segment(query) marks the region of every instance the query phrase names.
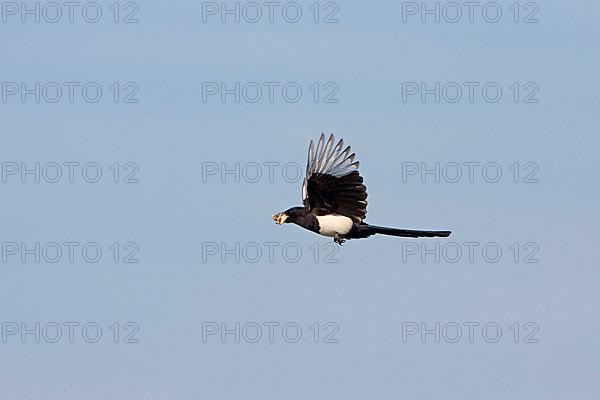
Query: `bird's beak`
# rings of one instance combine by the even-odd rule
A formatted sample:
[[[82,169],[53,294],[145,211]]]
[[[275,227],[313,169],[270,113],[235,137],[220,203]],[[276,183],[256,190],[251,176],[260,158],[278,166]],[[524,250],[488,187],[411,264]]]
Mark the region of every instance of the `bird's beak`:
[[[275,221],[275,223],[280,225],[284,223],[288,218],[289,217],[287,214],[283,213],[279,213],[277,214],[273,214],[272,217],[273,221]]]

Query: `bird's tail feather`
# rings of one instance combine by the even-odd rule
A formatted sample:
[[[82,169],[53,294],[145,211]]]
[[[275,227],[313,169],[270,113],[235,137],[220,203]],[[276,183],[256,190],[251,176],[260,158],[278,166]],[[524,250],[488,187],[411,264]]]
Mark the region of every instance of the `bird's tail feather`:
[[[360,224],[359,229],[360,233],[369,236],[375,234],[392,235],[390,236],[407,237],[415,238],[422,237],[448,237],[451,233],[451,231],[435,231],[413,230],[391,228],[365,224]]]

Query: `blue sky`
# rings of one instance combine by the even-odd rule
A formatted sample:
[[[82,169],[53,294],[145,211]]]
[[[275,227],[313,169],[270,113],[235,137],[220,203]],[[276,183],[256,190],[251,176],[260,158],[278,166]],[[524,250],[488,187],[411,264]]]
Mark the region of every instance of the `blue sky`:
[[[205,15],[201,1],[119,3],[118,23],[111,2],[100,1],[101,19],[88,23],[76,7],[70,24],[66,7],[59,22],[49,23],[53,11],[40,5],[40,22],[5,3],[0,25],[1,79],[2,243],[0,389],[1,398],[221,398],[466,398],[598,398],[598,305],[596,256],[599,188],[597,184],[598,124],[598,4],[592,1],[519,3],[518,23],[511,2],[498,2],[503,17],[496,23],[488,22],[477,7],[471,24],[465,7],[458,23],[403,15],[403,2],[320,2],[317,24],[314,2],[297,2],[303,13],[298,23],[288,23],[277,6],[271,24],[264,4],[262,19],[254,23]],[[330,240],[293,226],[275,227],[270,215],[300,203],[300,180],[284,173],[304,168],[308,143],[323,132],[334,132],[356,150],[369,194],[368,223],[398,227],[453,230],[449,239],[421,241],[377,236],[333,247]],[[203,93],[203,86],[233,88],[240,82],[239,99]],[[436,88],[439,95],[408,95],[402,87]],[[503,173],[496,184],[480,172],[485,164]],[[486,100],[483,86],[503,91],[497,102]],[[420,176],[421,168],[435,169],[438,164],[440,177]],[[455,165],[461,166],[462,179],[451,183]],[[257,86],[263,91],[259,101],[248,102]],[[298,86],[303,93],[296,103],[289,100]],[[420,173],[401,177],[416,164]],[[221,336],[222,328],[236,330],[240,333]],[[463,91],[460,100],[452,100],[457,86]],[[471,183],[467,178],[470,164],[476,169]],[[467,97],[469,84],[474,88],[472,103]],[[327,14],[340,22],[322,23]],[[263,334],[253,344],[257,325]],[[139,23],[122,23],[127,15]],[[539,23],[523,23],[528,15]],[[454,341],[457,325],[463,334]]]

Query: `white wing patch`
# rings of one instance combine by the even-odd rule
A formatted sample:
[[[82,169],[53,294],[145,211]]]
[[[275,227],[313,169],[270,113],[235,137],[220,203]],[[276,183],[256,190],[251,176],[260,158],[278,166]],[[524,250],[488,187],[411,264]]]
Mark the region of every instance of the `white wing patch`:
[[[313,141],[310,142],[308,153],[306,176],[303,183],[302,192],[302,201],[306,200],[308,196],[307,187],[307,182],[313,174],[324,174],[339,177],[347,175],[359,169],[359,162],[354,160],[356,156],[353,152],[351,155],[351,147],[349,146],[342,150],[344,143],[342,138],[334,147],[334,136],[332,133],[325,143],[325,136],[322,132],[315,150]]]
[[[303,182],[302,189],[302,198],[303,202],[308,198],[307,185],[307,180],[305,177]]]
[[[340,139],[338,143],[334,146],[334,134],[330,135],[326,143],[325,140],[325,134],[321,135],[315,151],[312,140],[309,147],[306,178],[308,179],[312,174],[326,174],[338,177],[346,175],[358,169],[359,165],[358,161],[354,161],[355,157],[354,153],[350,154],[351,150],[351,146],[347,146],[343,151],[343,139]]]

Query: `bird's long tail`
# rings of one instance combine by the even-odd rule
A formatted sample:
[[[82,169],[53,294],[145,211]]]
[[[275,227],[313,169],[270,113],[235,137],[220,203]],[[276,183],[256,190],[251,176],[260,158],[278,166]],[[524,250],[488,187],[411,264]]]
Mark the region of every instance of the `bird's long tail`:
[[[363,235],[368,236],[375,234],[392,235],[390,236],[407,237],[415,238],[422,237],[448,237],[451,233],[451,231],[434,231],[414,230],[400,229],[371,225],[363,223],[364,224],[359,225],[359,234]]]

